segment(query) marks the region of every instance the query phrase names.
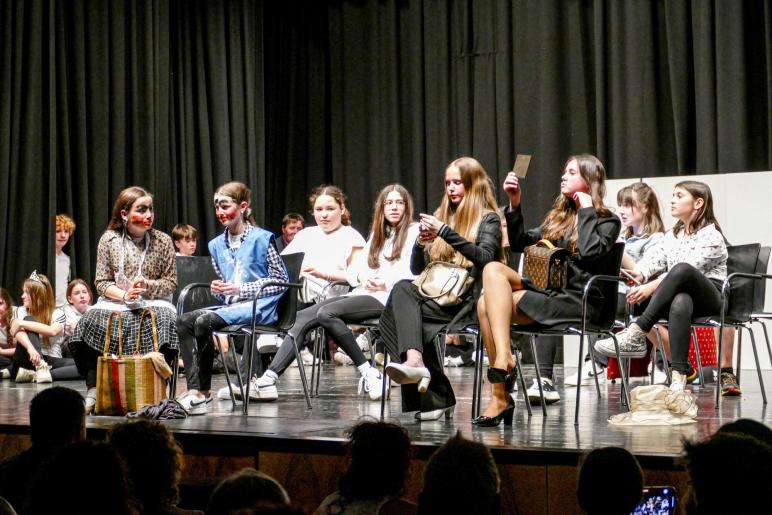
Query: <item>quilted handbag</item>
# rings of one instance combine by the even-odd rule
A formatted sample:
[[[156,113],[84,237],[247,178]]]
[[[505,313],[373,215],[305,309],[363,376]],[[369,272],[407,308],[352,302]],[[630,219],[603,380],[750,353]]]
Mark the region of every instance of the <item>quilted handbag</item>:
[[[452,306],[461,303],[474,281],[468,268],[446,262],[436,261],[428,264],[421,274],[413,282],[418,288],[419,293],[424,297],[433,300],[441,306]]]
[[[156,315],[152,309],[146,309],[141,312],[136,343],[133,355],[123,355],[123,337],[121,312],[115,311],[110,313],[105,338],[103,355],[98,358],[97,369],[97,392],[95,413],[102,415],[125,415],[129,412],[137,411],[147,405],[156,404],[167,398],[166,383],[156,370],[153,359],[149,354],[144,356],[139,354],[142,324],[148,319],[151,324],[154,353],[158,353],[158,341]],[[114,320],[117,320],[118,355],[109,355]]]
[[[568,264],[571,254],[567,249],[557,247],[548,240],[542,239],[535,244],[524,248],[525,260],[523,270],[523,276],[529,279],[534,286],[541,289],[558,289],[567,287]]]

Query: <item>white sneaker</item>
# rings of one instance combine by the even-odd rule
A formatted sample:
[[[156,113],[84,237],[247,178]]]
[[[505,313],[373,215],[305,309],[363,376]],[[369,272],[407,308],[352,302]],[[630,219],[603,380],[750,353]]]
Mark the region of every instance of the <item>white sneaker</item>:
[[[315,360],[311,352],[306,348],[305,348],[300,351],[300,355],[303,361],[304,365],[309,366],[316,362],[318,365],[318,359]],[[298,365],[297,360],[293,360],[290,366],[293,367],[297,367]]]
[[[276,335],[270,334],[263,334],[258,337],[256,344],[257,351],[261,354],[267,354],[276,353],[283,341],[281,338]]]
[[[621,358],[641,358],[647,355],[646,335],[637,324],[633,323],[626,329],[616,335],[617,339]],[[614,343],[612,338],[605,338],[597,341],[594,346],[595,351],[604,356],[612,357],[616,357]]]
[[[213,401],[210,393],[205,397],[200,397],[187,392],[180,397],[177,401],[187,413],[189,416],[204,415],[207,413],[207,404]]]
[[[227,385],[218,390],[215,397],[219,400],[229,400],[231,399],[230,395],[230,391]],[[236,399],[241,399],[241,392],[237,384],[231,383],[232,388]]]
[[[339,365],[344,366],[349,366],[354,364],[353,360],[344,352],[341,350],[337,350],[333,356],[333,361]]]
[[[259,402],[270,402],[278,400],[278,390],[276,386],[276,380],[264,374],[258,378],[252,378],[250,385],[249,400]]]
[[[375,358],[374,358],[377,365],[384,366],[385,360],[385,354],[381,352],[379,352],[375,354]]]
[[[653,384],[667,384],[667,375],[664,370],[663,370],[657,365],[654,370],[654,379]],[[652,366],[650,362],[647,369],[650,378]]]
[[[559,394],[555,388],[552,380],[546,378],[542,378],[542,388],[545,401],[546,404],[552,404],[558,402],[560,398]],[[539,388],[536,378],[534,378],[531,386],[527,390],[527,395],[531,403],[541,403]]]
[[[37,383],[52,383],[52,377],[50,372],[51,366],[44,362],[42,360],[36,368],[34,381]]]
[[[11,375],[11,373],[9,369],[7,368],[0,370],[0,379],[10,379]]]
[[[95,387],[93,387],[88,389],[85,399],[85,408],[86,414],[90,414],[94,412],[96,401],[96,396],[97,392]]]
[[[464,365],[463,358],[460,356],[452,357],[446,356],[444,359],[444,363],[445,367],[463,367]]]
[[[35,371],[20,367],[17,372],[17,375],[15,379],[16,383],[22,383],[33,382],[36,376],[36,372]]]
[[[369,336],[369,332],[365,332],[356,337],[356,342],[363,353],[370,351],[371,347]]]
[[[671,383],[669,388],[671,392],[677,392],[684,391],[684,387],[687,382],[686,375],[677,371],[673,370],[671,373]]]
[[[379,400],[381,397],[383,385],[383,377],[380,371],[374,367],[370,367],[364,375],[360,377],[358,388],[358,393],[361,395],[363,391],[368,393],[371,400]]]
[[[582,377],[580,382],[577,372],[564,378],[564,386],[576,386],[578,385],[585,386],[594,384],[594,377],[592,364],[588,362],[582,366]],[[596,366],[598,373],[598,379],[599,383],[604,383],[606,380],[606,368],[596,364]]]

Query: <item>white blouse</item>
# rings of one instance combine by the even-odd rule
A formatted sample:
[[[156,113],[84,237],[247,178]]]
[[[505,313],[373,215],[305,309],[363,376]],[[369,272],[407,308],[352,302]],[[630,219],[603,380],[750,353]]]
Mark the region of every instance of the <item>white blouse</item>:
[[[374,270],[369,267],[368,260],[368,255],[371,247],[372,239],[371,235],[362,251],[358,253],[351,265],[346,272],[348,283],[356,287],[347,295],[369,295],[385,305],[391,290],[395,283],[404,279],[412,279],[416,277],[410,270],[410,261],[413,245],[419,234],[419,223],[412,223],[409,227],[404,245],[398,258],[392,261],[387,260],[386,256],[391,256],[394,242],[394,233],[386,240],[378,256],[379,267]],[[383,280],[387,291],[372,292],[364,288],[357,279],[361,275],[362,279],[373,277]]]
[[[684,230],[680,231],[678,236],[674,235],[673,230],[667,232],[659,245],[647,252],[635,267],[644,277],[645,281],[658,274],[662,277],[678,263],[686,263],[693,266],[708,278],[723,281],[727,275],[727,262],[728,254],[724,237],[716,228],[714,224],[709,224],[693,234],[687,236]]]

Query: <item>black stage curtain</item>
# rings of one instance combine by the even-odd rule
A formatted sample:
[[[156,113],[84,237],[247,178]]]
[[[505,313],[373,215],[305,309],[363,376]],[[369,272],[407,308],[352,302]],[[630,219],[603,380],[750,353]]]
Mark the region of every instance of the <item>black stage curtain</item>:
[[[118,190],[136,182],[156,192],[157,226],[165,231],[181,220],[200,227],[200,247],[219,230],[211,212],[211,193],[216,184],[235,178],[252,185],[258,221],[276,230],[284,211],[308,212],[306,197],[311,186],[330,181],[346,189],[355,227],[366,232],[375,194],[386,182],[401,181],[413,192],[419,211],[434,210],[441,196],[443,166],[460,154],[474,155],[484,164],[498,189],[517,152],[535,155],[525,184],[527,221],[538,224],[557,193],[561,165],[570,153],[591,152],[602,158],[612,178],[772,169],[772,0],[737,2],[698,0],[537,1],[533,0],[300,0],[257,2],[246,0],[196,2],[179,0],[117,2],[93,1],[9,0],[0,4],[0,282],[15,289],[31,268],[53,270],[53,216],[56,211],[73,213],[79,227],[68,249],[79,276],[92,279],[96,245]]]

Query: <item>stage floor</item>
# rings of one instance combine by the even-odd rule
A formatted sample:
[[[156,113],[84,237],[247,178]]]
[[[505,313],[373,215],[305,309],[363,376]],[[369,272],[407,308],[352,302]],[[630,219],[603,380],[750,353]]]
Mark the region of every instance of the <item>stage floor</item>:
[[[574,427],[575,388],[563,389],[562,370],[559,366],[556,370],[561,402],[547,407],[547,418],[542,416],[540,407],[534,406],[533,417],[528,417],[522,397],[518,398],[513,427],[478,428],[470,424],[473,368],[451,368],[447,371],[456,392],[458,403],[454,418],[448,421],[418,422],[409,414],[400,413],[399,388],[393,388],[391,400],[387,404],[387,419],[401,423],[409,432],[420,456],[427,456],[459,429],[463,435],[490,446],[497,463],[574,464],[582,452],[601,446],[622,446],[633,452],[645,466],[667,469],[676,466],[674,459],[679,455],[683,438],[703,438],[713,433],[724,423],[743,417],[760,420],[772,426],[772,418],[763,404],[755,371],[743,370],[743,397],[723,399],[719,411],[713,408],[714,387],[691,387],[698,398],[700,408],[698,423],[672,427],[615,427],[607,423],[608,416],[624,411],[619,402],[620,384],[601,384],[602,398],[597,398],[594,387],[583,387],[579,425]],[[280,380],[278,401],[267,403],[251,403],[249,417],[242,416],[240,407],[234,412],[230,401],[214,401],[209,415],[165,422],[188,452],[237,456],[254,454],[255,450],[283,452],[311,452],[319,454],[340,454],[346,429],[362,417],[378,417],[380,403],[357,393],[358,373],[354,367],[324,365],[320,396],[313,399],[313,410],[306,409],[297,368],[290,368]],[[6,380],[0,383],[0,433],[28,434],[28,406],[33,395],[49,385],[21,384]],[[123,418],[91,416],[87,422],[89,431],[96,436]],[[85,394],[83,381],[63,381],[56,384],[73,388]],[[215,376],[214,389],[224,386],[224,375]],[[772,385],[772,373],[766,372],[763,379]],[[178,392],[185,389],[184,377],[179,379]],[[530,380],[529,368],[525,366],[528,385]],[[483,395],[487,399],[487,384]]]

